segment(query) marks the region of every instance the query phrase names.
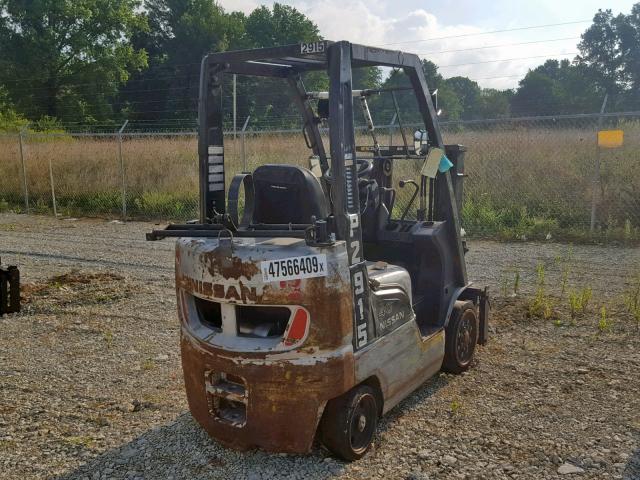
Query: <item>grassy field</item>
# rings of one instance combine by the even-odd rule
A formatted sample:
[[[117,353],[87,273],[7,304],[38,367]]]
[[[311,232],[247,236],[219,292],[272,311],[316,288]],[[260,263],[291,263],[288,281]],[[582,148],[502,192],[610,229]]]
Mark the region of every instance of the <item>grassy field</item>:
[[[593,174],[597,153],[594,125],[546,121],[533,123],[486,123],[444,126],[445,143],[459,143],[467,145],[465,191],[463,222],[468,235],[505,238],[544,238],[549,234],[570,239],[582,237],[589,226],[593,188]],[[25,166],[31,211],[48,214],[52,209],[49,163],[53,174],[58,210],[60,215],[120,216],[122,202],[122,178],[116,137],[29,136],[24,143]],[[197,143],[195,137],[150,136],[140,137],[124,137],[122,150],[125,167],[127,215],[133,218],[186,220],[197,215]],[[640,122],[620,120],[615,127],[625,130],[625,147],[601,152],[601,182],[598,188],[598,238],[623,240],[640,238],[640,180],[636,173],[640,167]],[[247,137],[246,145],[247,163],[250,170],[263,163],[290,163],[306,165],[309,153],[300,135],[282,134],[254,134]],[[0,137],[0,210],[24,210],[23,180],[18,137]],[[241,172],[240,141],[229,138],[226,142],[227,174]],[[418,177],[419,164],[400,159],[396,165],[396,180]],[[411,192],[398,190],[398,206],[405,205]],[[387,143],[387,133],[381,132],[381,143]],[[400,143],[400,135],[396,131],[393,143]],[[370,143],[369,139],[360,137],[358,143]]]

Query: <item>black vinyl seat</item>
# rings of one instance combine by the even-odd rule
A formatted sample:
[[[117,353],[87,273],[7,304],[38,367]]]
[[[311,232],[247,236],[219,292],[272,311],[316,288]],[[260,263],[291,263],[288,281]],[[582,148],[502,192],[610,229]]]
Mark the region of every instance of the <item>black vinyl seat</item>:
[[[254,194],[254,201],[253,224],[306,224],[311,223],[311,217],[314,216],[318,219],[325,219],[329,213],[328,203],[319,181],[309,169],[291,165],[267,164],[259,167],[253,172]]]

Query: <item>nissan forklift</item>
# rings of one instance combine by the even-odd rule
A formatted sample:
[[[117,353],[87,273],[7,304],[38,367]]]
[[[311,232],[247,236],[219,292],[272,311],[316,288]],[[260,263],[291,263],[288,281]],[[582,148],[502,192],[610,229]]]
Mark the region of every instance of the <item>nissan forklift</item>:
[[[202,60],[199,107],[200,220],[149,232],[148,240],[176,237],[175,275],[181,334],[181,352],[187,398],[192,415],[213,438],[228,447],[294,453],[309,452],[316,437],[333,453],[349,462],[361,458],[371,446],[378,419],[440,370],[459,374],[471,366],[477,345],[487,342],[489,306],[487,291],[468,282],[460,220],[460,204],[462,199],[464,146],[444,146],[432,97],[425,80],[420,59],[416,55],[345,42],[320,41],[286,46],[209,54]],[[279,79],[291,95],[303,122],[302,136],[310,152],[301,155],[300,164],[309,159],[309,166],[266,163],[230,178],[224,140],[222,100],[224,77],[232,74]],[[388,92],[352,89],[352,69],[389,66],[405,72],[423,123],[410,146],[403,132],[403,145],[379,145],[366,98]],[[354,111],[360,102],[372,139],[371,144],[355,146]],[[325,72],[329,80],[328,92],[308,92],[302,82],[307,72]],[[417,178],[395,178],[393,168],[405,161],[418,166]],[[411,202],[403,209],[395,205],[396,193],[403,188],[412,189]],[[325,126],[329,132],[328,150],[320,133]]]

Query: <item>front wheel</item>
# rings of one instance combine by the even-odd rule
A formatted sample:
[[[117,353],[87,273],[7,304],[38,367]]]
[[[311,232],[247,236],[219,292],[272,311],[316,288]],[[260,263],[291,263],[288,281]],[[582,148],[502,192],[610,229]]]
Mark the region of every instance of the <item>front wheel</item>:
[[[457,374],[461,373],[467,370],[472,362],[478,338],[478,320],[476,307],[472,301],[457,301],[454,307],[448,324],[445,330],[445,354],[442,369],[447,372]]]
[[[364,385],[360,385],[339,397],[328,402],[320,423],[320,436],[323,444],[332,452],[343,459],[349,461],[360,459],[370,448],[377,425],[378,407],[375,393],[371,387]]]

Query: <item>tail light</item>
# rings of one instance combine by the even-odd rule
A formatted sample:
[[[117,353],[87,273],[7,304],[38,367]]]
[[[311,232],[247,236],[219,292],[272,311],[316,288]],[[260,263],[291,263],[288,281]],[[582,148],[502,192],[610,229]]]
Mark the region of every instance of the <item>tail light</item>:
[[[304,339],[308,333],[309,323],[309,313],[303,308],[298,308],[295,313],[293,319],[287,328],[284,334],[283,345],[287,347],[295,345]]]

